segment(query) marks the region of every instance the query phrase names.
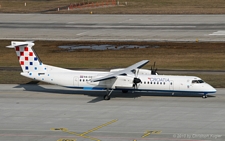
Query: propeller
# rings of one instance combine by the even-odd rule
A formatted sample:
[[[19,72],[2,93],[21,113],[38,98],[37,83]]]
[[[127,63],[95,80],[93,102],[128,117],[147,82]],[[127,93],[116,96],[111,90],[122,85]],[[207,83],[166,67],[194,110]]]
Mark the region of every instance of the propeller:
[[[137,89],[137,84],[142,82],[141,79],[140,79],[137,77],[139,72],[139,69],[135,69],[137,70],[133,70],[133,72],[135,75],[134,79],[133,80],[133,85],[134,89]]]
[[[153,66],[151,66],[151,75],[158,75],[156,66],[156,62],[155,61]]]
[[[133,80],[133,85],[134,89],[137,89],[137,84],[142,82],[140,79],[135,77]]]

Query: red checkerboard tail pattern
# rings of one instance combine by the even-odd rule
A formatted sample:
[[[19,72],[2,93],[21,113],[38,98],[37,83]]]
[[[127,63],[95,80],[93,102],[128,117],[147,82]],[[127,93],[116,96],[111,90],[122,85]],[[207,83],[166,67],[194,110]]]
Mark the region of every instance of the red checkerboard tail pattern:
[[[16,53],[20,64],[23,71],[24,72],[30,73],[35,72],[41,72],[45,70],[46,70],[43,63],[41,61],[36,54],[32,47],[34,46],[34,43],[32,42],[20,42],[12,41],[10,46],[6,46],[10,48],[15,48]]]

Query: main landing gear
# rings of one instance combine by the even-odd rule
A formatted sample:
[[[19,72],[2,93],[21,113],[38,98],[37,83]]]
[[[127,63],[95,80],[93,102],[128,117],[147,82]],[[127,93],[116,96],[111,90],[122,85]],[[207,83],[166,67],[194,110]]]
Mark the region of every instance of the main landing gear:
[[[114,89],[111,90],[107,89],[107,93],[108,94],[104,95],[104,100],[110,100],[110,96],[113,90]]]

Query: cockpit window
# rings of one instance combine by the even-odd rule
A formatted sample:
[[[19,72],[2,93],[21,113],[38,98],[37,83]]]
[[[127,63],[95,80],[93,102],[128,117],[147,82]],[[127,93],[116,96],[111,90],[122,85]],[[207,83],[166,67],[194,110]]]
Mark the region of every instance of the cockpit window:
[[[204,83],[204,81],[202,80],[198,80],[199,83]]]
[[[204,83],[204,81],[202,80],[192,80],[192,83]]]

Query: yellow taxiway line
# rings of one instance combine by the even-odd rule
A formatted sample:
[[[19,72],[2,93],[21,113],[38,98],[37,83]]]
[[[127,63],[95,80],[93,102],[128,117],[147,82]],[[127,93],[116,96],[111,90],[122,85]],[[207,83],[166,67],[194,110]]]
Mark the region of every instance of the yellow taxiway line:
[[[111,121],[96,127],[85,132],[79,135],[82,136],[92,132],[104,127],[117,121],[119,120],[116,119]]]
[[[159,134],[163,131],[146,131],[144,135],[141,137],[144,138],[150,135],[151,134]]]
[[[69,131],[67,128],[51,128],[51,130],[55,131],[60,130],[67,133],[75,135],[81,137],[89,139],[96,141],[102,141],[100,140],[99,139],[88,136],[85,135],[89,133],[90,133],[104,127],[117,121],[119,120],[117,119],[115,119],[113,120],[101,125],[87,131],[80,134],[78,133]]]

